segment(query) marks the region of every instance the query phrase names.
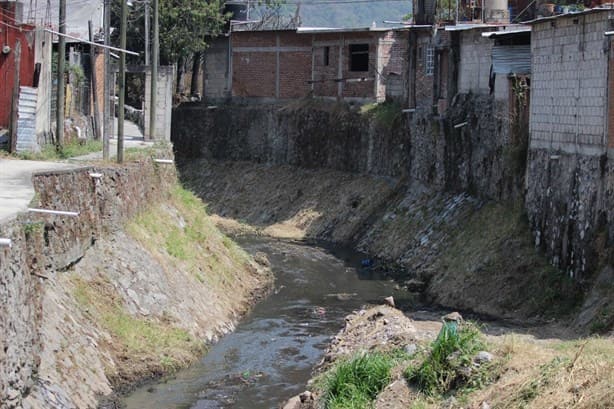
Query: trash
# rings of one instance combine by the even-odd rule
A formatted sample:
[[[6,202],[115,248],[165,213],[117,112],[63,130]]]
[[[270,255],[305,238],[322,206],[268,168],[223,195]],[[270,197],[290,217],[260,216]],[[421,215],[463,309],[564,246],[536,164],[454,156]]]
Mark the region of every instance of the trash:
[[[369,267],[373,266],[374,263],[372,259],[365,259],[361,260],[361,265],[364,267]]]

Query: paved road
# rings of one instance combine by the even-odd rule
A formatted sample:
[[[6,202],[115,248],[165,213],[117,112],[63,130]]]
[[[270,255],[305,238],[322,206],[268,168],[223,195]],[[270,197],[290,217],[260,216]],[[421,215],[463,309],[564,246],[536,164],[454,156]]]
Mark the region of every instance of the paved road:
[[[70,159],[71,163],[63,162],[30,161],[14,159],[0,159],[0,223],[13,218],[20,212],[26,210],[35,193],[32,183],[32,177],[33,173],[42,171],[78,168],[84,166],[78,163],[102,159],[102,152],[95,152],[90,154]],[[144,147],[151,146],[153,142],[145,141],[142,134],[136,125],[129,121],[125,122],[125,142],[124,147]],[[116,139],[110,139],[110,157],[116,156],[117,148]],[[117,129],[115,120],[115,129]]]
[[[20,160],[16,159],[0,159],[0,223],[6,221],[15,217],[17,213],[26,210],[35,193],[32,183],[32,174],[36,172],[53,170],[77,168],[80,166],[64,163]]]

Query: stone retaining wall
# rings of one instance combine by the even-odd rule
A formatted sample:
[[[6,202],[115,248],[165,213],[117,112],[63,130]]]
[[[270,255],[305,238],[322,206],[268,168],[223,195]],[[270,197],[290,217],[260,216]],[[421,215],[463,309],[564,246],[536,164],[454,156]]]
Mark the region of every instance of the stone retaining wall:
[[[53,216],[29,213],[18,215],[15,219],[0,226],[0,237],[12,238],[13,248],[0,248],[0,334],[0,408],[20,408],[23,397],[29,393],[39,365],[40,342],[39,331],[41,320],[41,295],[46,283],[45,277],[65,269],[79,260],[97,239],[120,228],[125,220],[147,206],[162,199],[176,180],[175,166],[156,165],[151,159],[119,167],[101,168],[84,168],[75,170],[39,173],[32,176],[36,194],[32,206],[48,209],[78,211],[79,217]],[[102,178],[92,178],[89,173],[101,173]]]

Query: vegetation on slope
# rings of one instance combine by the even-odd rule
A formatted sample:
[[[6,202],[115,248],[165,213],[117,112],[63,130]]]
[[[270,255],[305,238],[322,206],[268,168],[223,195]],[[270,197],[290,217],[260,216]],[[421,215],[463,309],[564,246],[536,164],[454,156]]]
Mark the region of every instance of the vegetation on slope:
[[[239,314],[244,313],[253,301],[248,295],[260,287],[250,257],[231,240],[218,231],[209,219],[201,201],[178,185],[171,190],[168,199],[152,206],[129,222],[126,227],[127,236],[125,240],[136,240],[130,247],[148,253],[142,260],[150,259],[150,268],[137,263],[129,266],[130,261],[121,258],[111,262],[114,266],[101,266],[95,274],[70,273],[69,279],[74,300],[93,324],[111,336],[103,345],[111,359],[106,365],[106,376],[117,388],[132,384],[140,380],[159,376],[187,365],[202,355],[206,346],[203,333],[213,334]],[[135,269],[144,269],[141,285],[153,285],[153,292],[162,292],[168,305],[158,313],[134,313],[142,310],[139,303],[151,289],[142,289],[143,294],[129,296],[131,289],[124,283],[135,280]],[[177,297],[201,297],[204,301],[172,301]],[[167,282],[148,284],[162,277]],[[177,316],[188,313],[198,314],[194,317]],[[174,303],[189,304],[182,307]],[[265,282],[269,278],[261,276]]]

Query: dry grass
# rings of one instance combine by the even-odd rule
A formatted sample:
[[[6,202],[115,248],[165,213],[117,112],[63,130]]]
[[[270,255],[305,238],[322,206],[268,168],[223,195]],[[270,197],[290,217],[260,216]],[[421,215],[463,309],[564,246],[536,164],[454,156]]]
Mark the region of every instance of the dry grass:
[[[614,408],[614,343],[612,339],[593,338],[575,341],[536,341],[519,335],[508,335],[493,341],[497,347],[496,354],[506,361],[499,381],[466,397],[466,407],[479,407],[482,402],[488,402],[492,409],[506,409],[529,408],[537,409],[554,408],[596,409]]]

